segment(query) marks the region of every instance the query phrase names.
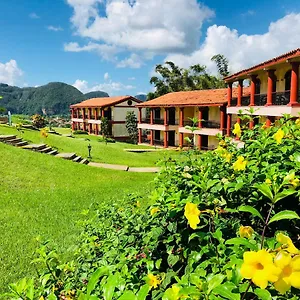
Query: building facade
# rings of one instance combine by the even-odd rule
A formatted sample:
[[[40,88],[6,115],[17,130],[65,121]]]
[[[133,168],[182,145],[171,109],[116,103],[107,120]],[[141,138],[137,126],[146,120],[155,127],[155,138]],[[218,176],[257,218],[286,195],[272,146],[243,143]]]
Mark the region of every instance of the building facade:
[[[101,129],[101,118],[106,117],[109,123],[110,136],[116,139],[126,139],[128,135],[125,124],[127,112],[133,112],[138,116],[138,110],[135,106],[143,101],[141,101],[131,96],[121,96],[119,97],[93,98],[70,106],[72,123],[72,130],[81,130],[86,131],[90,134],[100,135]]]
[[[256,122],[266,122],[266,126],[270,126],[272,122],[279,118],[284,114],[288,114],[295,117],[299,116],[300,110],[299,87],[300,89],[299,76],[300,54],[300,48],[292,51],[262,63],[224,78],[228,85],[227,127],[227,135],[230,135],[233,123],[236,119],[240,124],[241,120],[238,117],[239,114],[249,114],[249,109],[252,108],[252,115],[257,117],[249,125],[251,129]],[[244,96],[243,91],[245,83],[250,81],[250,95]],[[238,84],[238,93],[237,97],[233,95],[233,85]]]
[[[227,98],[227,89],[217,89],[215,90],[205,90],[170,93],[150,101],[145,102],[137,105],[139,112],[138,124],[139,136],[139,144],[148,144],[153,146],[174,147],[182,147],[187,146],[187,137],[200,149],[214,149],[218,144],[217,134],[224,135],[226,131],[227,118],[226,114]],[[248,97],[249,89],[244,89],[244,95]],[[237,96],[237,89],[233,89],[233,94]]]

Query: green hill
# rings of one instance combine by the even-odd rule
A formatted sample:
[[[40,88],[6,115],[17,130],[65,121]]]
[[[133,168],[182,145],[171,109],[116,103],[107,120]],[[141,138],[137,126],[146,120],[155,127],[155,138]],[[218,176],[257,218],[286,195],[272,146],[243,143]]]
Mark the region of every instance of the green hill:
[[[84,95],[85,100],[93,98],[97,98],[108,97],[110,96],[105,92],[101,91],[92,91],[94,92],[90,92],[85,94]]]
[[[32,87],[21,88],[0,83],[0,96],[4,97],[0,101],[0,105],[15,114],[22,114],[31,115],[37,113],[41,114],[46,113],[49,115],[58,115],[69,114],[69,106],[71,105],[93,97],[97,94],[97,97],[107,97],[108,94],[100,91],[84,94],[74,87],[65,83],[57,82],[53,82],[36,88]]]

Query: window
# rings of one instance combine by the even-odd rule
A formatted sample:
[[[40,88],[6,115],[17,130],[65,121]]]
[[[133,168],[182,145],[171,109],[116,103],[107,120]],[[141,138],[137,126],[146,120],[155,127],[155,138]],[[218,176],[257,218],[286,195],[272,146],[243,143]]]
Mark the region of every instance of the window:
[[[128,106],[131,106],[133,104],[132,101],[133,100],[128,100],[127,102]]]

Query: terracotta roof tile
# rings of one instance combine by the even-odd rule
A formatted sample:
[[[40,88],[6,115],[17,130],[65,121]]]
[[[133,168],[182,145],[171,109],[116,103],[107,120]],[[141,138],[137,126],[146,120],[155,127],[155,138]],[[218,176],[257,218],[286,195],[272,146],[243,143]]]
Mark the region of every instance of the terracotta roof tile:
[[[276,64],[283,62],[284,62],[288,59],[297,58],[295,57],[300,57],[300,48],[298,48],[296,49],[291,51],[274,58],[271,59],[249,68],[240,71],[225,78],[223,79],[228,82],[239,77],[241,77],[246,75],[250,72],[254,72],[273,65]]]
[[[227,89],[226,88],[222,89],[201,90],[193,91],[187,91],[170,93],[157,98],[137,105],[137,107],[164,107],[187,106],[208,106],[221,105],[227,103]],[[244,97],[250,95],[250,88],[247,87],[243,89],[244,93]],[[233,88],[233,97],[237,97],[237,88]]]
[[[95,98],[89,99],[77,104],[72,105],[69,107],[73,108],[77,108],[98,107],[105,107],[115,105],[119,103],[123,102],[130,99],[138,103],[143,102],[131,96],[118,96],[116,97],[111,97]]]

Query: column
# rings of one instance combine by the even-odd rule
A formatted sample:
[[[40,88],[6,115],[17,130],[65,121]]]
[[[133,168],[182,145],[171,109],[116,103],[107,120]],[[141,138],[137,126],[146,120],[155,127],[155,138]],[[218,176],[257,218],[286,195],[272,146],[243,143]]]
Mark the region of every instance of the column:
[[[142,129],[139,128],[138,131],[138,143],[141,144],[142,142]]]
[[[164,111],[164,126],[168,126],[168,108],[165,108]]]
[[[231,82],[229,83],[228,84],[227,98],[228,100],[228,107],[232,106],[231,105],[232,95],[232,87],[233,83]]]
[[[241,106],[242,104],[243,88],[243,79],[241,79],[240,81],[239,79],[238,89],[238,93],[237,106]]]
[[[101,110],[101,117],[104,118],[105,116],[105,112],[103,107]]]
[[[249,129],[253,129],[254,127],[254,120],[253,119],[249,121]]]
[[[95,108],[95,112],[93,113],[95,113],[94,118],[96,121],[98,118],[98,110],[99,109]]]
[[[90,121],[91,117],[91,108],[88,108],[88,118]]]
[[[164,131],[164,148],[168,148],[168,131]]]
[[[298,103],[298,96],[299,78],[299,62],[293,62],[291,63],[292,67],[291,81],[290,96],[290,101],[289,106],[292,106]]]
[[[76,122],[72,121],[72,131],[76,130],[75,129],[75,123]]]
[[[202,125],[203,115],[203,107],[199,107],[198,110],[198,127],[201,128],[202,128],[202,127],[203,123]]]
[[[74,114],[74,109],[72,107],[71,112],[71,117],[74,118],[75,117]]]
[[[95,124],[95,134],[98,135],[99,135],[99,124]]]
[[[201,150],[202,148],[202,135],[199,134],[198,137],[198,149]]]
[[[272,120],[270,116],[265,117],[267,118],[266,121],[266,125],[264,126],[269,127],[270,127],[272,122]]]
[[[251,81],[250,96],[250,106],[255,106],[255,97],[256,83],[257,75],[251,75]]]
[[[151,108],[150,111],[150,124],[153,125],[154,124],[153,119],[154,115],[153,108]]]
[[[231,134],[231,129],[232,115],[230,114],[228,114],[227,119],[227,136],[230,136]]]
[[[82,112],[83,124],[83,129],[84,131],[88,130],[86,129],[86,125],[85,120],[86,120],[85,115],[85,110],[86,109],[82,108]]]
[[[179,127],[184,127],[184,108],[182,107],[180,107],[179,118]],[[179,145],[182,149],[184,140],[184,135],[185,134],[181,133],[179,135]]]
[[[142,122],[142,108],[138,108],[138,123],[141,124]]]
[[[268,75],[268,80],[267,97],[267,102],[266,106],[268,106],[272,105],[272,101],[273,85],[274,77],[275,73],[274,75],[275,70],[269,70],[267,71]]]
[[[154,143],[154,130],[151,130],[150,133],[150,145],[152,145],[153,147]]]
[[[223,131],[225,129],[226,125],[225,119],[226,115],[226,108],[225,106],[221,106],[220,109],[220,130]]]

